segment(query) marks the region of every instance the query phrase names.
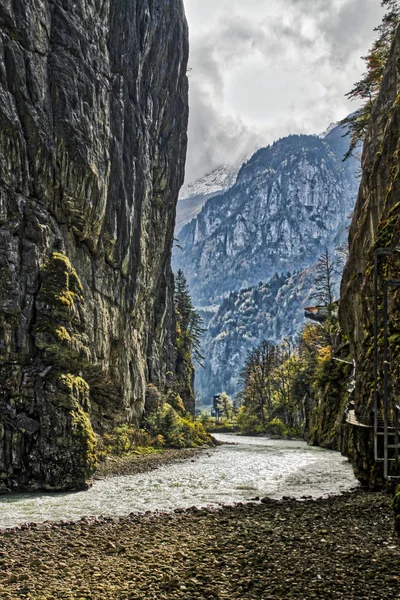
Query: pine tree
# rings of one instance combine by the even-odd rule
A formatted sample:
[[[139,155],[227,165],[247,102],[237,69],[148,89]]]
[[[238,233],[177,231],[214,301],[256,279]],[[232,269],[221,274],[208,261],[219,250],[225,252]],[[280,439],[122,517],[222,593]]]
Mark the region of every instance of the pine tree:
[[[195,372],[193,362],[195,360],[201,364],[202,356],[200,352],[200,339],[204,330],[202,326],[202,319],[195,309],[192,303],[189,290],[186,279],[180,269],[175,277],[174,302],[176,321],[176,364],[175,368],[176,376],[173,387],[171,389],[175,398],[174,402],[178,405],[183,402],[184,410],[194,415],[195,411],[195,398],[193,386]]]
[[[177,323],[177,344],[184,352],[195,360],[200,364],[204,358],[200,352],[200,339],[205,330],[203,327],[203,319],[197,312],[194,307],[191,300],[190,293],[185,276],[180,269],[175,278],[175,286],[174,301]]]
[[[351,156],[357,145],[363,141],[369,124],[373,106],[380,89],[390,50],[395,33],[400,22],[400,0],[382,0],[381,5],[388,8],[388,11],[383,18],[382,23],[374,30],[379,33],[379,37],[374,42],[367,56],[363,57],[366,63],[366,71],[362,79],[355,84],[353,88],[346,96],[352,100],[362,100],[364,103],[361,108],[342,121],[342,124],[348,126],[348,135],[350,135],[350,146],[348,151],[345,156],[345,159]]]

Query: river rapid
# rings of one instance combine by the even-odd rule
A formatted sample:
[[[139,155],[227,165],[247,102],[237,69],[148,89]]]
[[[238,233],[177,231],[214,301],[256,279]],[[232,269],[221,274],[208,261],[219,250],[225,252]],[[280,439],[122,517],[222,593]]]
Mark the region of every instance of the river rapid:
[[[301,498],[306,496],[319,497],[345,492],[358,485],[348,460],[336,452],[308,446],[305,442],[218,434],[216,439],[230,443],[206,451],[193,460],[178,462],[147,473],[129,476],[113,477],[98,481],[87,491],[74,493],[36,494],[13,494],[0,497],[0,528],[9,527],[28,522],[75,520],[91,515],[123,516],[131,512],[164,511],[193,506],[221,505],[247,501],[267,496],[277,499],[287,496]]]

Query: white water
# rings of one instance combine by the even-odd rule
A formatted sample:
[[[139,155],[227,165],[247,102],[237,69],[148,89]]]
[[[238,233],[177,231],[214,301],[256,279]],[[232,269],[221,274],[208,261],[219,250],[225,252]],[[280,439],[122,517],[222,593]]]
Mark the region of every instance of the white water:
[[[9,527],[26,522],[42,522],[46,520],[72,520],[91,515],[126,515],[131,512],[162,511],[195,506],[217,505],[249,500],[257,496],[279,498],[286,496],[298,497],[309,496],[317,497],[345,492],[358,484],[349,463],[340,453],[307,446],[304,442],[235,436],[219,434],[218,439],[235,443],[206,451],[193,461],[189,460],[173,464],[145,474],[116,477],[96,482],[89,491],[74,493],[40,494],[16,494],[0,497],[0,527]]]

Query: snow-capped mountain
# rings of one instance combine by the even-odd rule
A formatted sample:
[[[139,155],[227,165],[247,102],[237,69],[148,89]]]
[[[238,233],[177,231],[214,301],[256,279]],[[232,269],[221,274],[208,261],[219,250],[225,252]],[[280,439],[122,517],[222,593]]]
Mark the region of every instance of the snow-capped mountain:
[[[338,123],[336,122],[332,122],[328,127],[328,128],[319,134],[318,133],[318,137],[322,139],[326,138],[329,133],[338,126]]]
[[[198,216],[182,228],[179,238],[183,250],[175,250],[173,260],[174,270],[181,268],[186,275],[194,301],[198,306],[219,303],[229,292],[268,281],[273,274],[302,269],[313,264],[325,247],[331,248],[347,239],[347,217],[353,209],[358,188],[357,171],[360,163],[353,157],[343,163],[342,159],[348,148],[349,138],[344,136],[345,130],[341,125],[335,127],[322,139],[314,135],[293,135],[279,140],[270,146],[260,149],[241,167],[235,183],[230,189],[207,200]]]
[[[177,209],[175,232],[177,235],[184,225],[197,216],[208,199],[229,189],[235,182],[239,171],[246,157],[244,157],[232,165],[222,165],[197,180],[187,183],[181,188]]]
[[[179,197],[180,201],[196,196],[214,194],[224,191],[230,187],[235,183],[236,178],[244,159],[242,159],[232,166],[226,165],[222,165],[200,178],[192,182],[185,184],[181,189]]]

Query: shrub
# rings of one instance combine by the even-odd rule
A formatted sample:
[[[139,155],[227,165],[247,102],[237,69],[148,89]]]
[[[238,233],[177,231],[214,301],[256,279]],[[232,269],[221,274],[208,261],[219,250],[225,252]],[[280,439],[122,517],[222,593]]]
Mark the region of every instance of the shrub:
[[[206,431],[202,423],[192,420],[192,418],[187,416],[182,416],[169,404],[165,403],[162,409],[151,414],[146,420],[146,429],[153,438],[161,438],[167,446],[176,448],[191,447],[195,447],[212,442],[210,436]]]
[[[143,429],[137,429],[132,425],[125,424],[114,428],[111,433],[106,434],[98,440],[98,455],[100,459],[104,459],[107,455],[122,456],[132,453],[135,449],[152,446],[152,440],[148,432]]]
[[[203,410],[200,414],[199,419],[200,423],[206,428],[210,423],[211,419],[209,412],[205,410]]]
[[[287,428],[281,419],[277,418],[275,418],[272,420],[266,425],[265,432],[270,435],[278,437],[285,437],[287,436],[289,432]]]
[[[179,393],[176,392],[170,389],[171,390],[168,390],[166,398],[166,402],[176,411],[180,414],[184,416],[185,410],[185,409],[183,401]]]
[[[250,412],[247,407],[243,406],[239,409],[236,421],[240,431],[245,434],[258,434],[263,433],[263,429],[258,416]]]

